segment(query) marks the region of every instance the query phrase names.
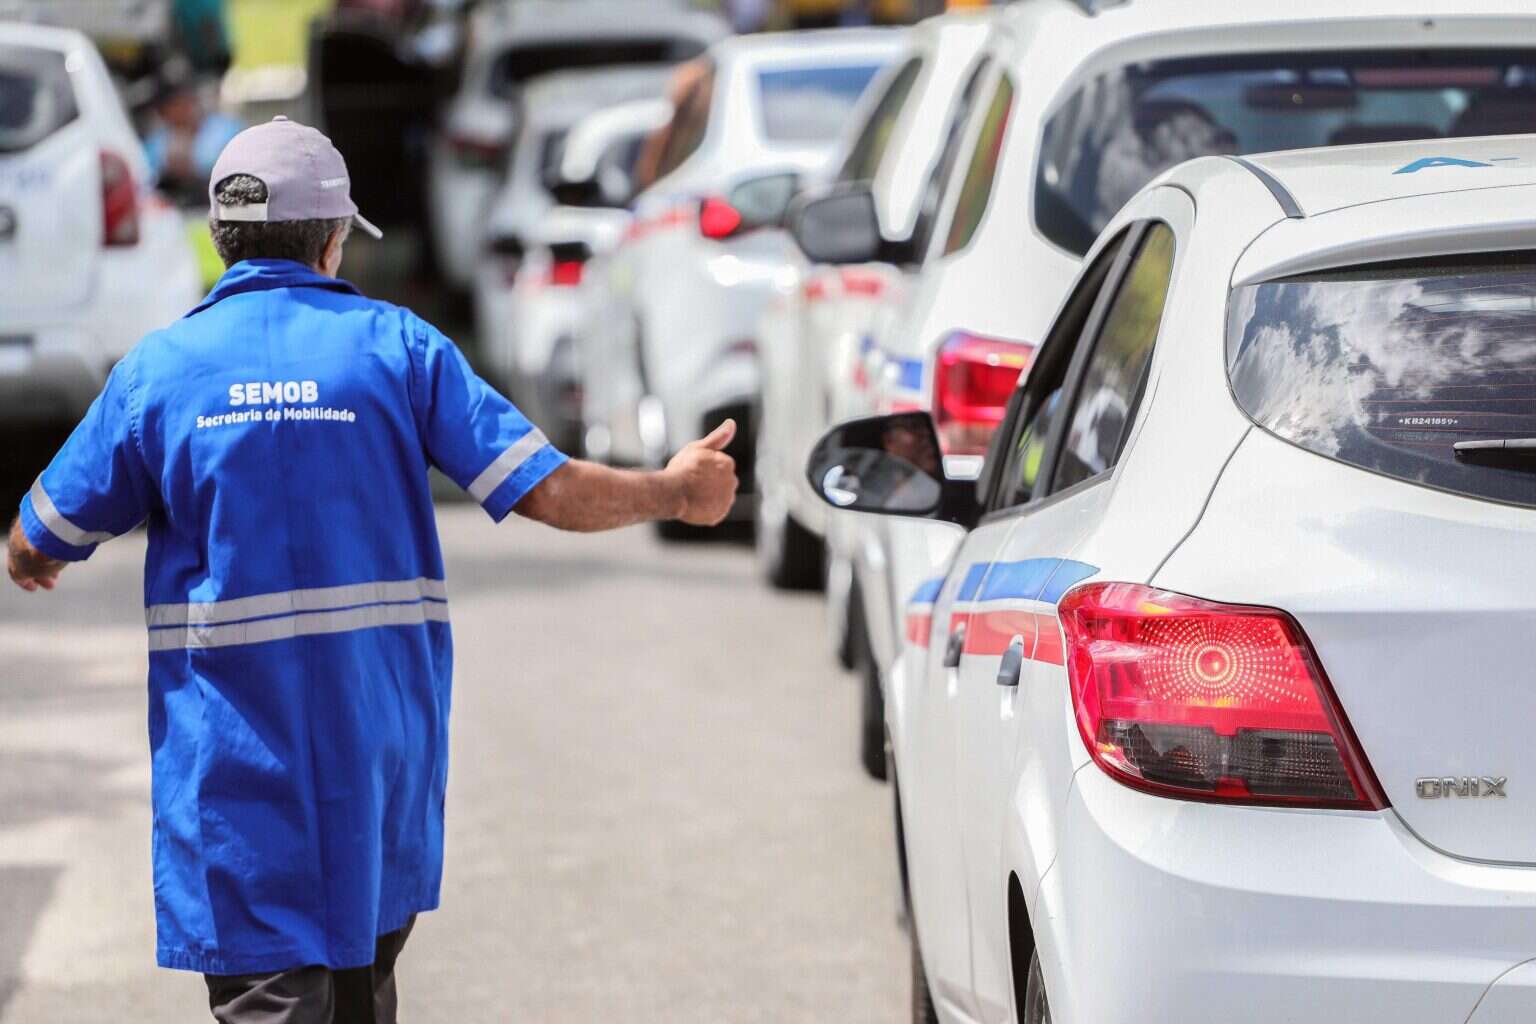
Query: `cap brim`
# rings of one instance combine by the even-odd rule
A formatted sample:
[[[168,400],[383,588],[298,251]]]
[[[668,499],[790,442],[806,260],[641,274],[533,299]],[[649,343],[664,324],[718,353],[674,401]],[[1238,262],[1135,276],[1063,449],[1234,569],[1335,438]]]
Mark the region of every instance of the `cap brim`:
[[[353,215],[353,224],[375,240],[382,239],[383,235],[382,230],[365,218],[359,213]]]

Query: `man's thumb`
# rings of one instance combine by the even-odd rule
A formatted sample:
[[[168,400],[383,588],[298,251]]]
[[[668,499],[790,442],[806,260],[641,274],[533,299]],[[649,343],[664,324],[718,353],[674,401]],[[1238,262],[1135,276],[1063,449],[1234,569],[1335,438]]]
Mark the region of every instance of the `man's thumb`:
[[[721,451],[727,447],[734,438],[737,428],[735,421],[728,418],[721,423],[708,435],[698,442],[702,447],[713,450]]]

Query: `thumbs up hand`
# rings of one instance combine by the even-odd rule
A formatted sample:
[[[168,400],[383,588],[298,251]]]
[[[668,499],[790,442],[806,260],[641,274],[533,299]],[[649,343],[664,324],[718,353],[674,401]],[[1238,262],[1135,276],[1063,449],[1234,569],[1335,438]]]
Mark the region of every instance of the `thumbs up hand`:
[[[705,438],[689,443],[670,460],[665,472],[676,481],[682,498],[681,509],[675,518],[691,525],[715,526],[730,512],[738,486],[734,460],[723,451],[735,437],[737,427],[734,420],[726,419]]]

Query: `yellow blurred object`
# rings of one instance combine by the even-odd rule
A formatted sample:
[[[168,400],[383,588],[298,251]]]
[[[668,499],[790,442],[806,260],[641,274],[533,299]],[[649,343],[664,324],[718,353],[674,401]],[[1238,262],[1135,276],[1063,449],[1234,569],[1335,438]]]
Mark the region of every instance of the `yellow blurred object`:
[[[235,68],[246,69],[271,66],[305,66],[307,59],[308,26],[313,19],[329,11],[333,5],[333,0],[228,0],[228,13]]]
[[[209,227],[206,220],[196,217],[188,217],[186,223],[186,234],[195,254],[202,283],[204,289],[209,290],[223,275],[225,267],[213,244]]]

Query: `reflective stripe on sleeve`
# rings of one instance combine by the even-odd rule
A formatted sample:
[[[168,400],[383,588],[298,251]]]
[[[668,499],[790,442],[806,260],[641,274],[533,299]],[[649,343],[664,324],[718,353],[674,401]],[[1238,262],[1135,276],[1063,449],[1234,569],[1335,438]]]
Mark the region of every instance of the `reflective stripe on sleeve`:
[[[549,443],[547,438],[538,428],[532,428],[502,452],[468,487],[468,492],[477,502],[484,503],[494,491],[526,462]]]
[[[72,523],[59,512],[42,485],[41,477],[37,477],[29,492],[33,510],[44,527],[62,541],[76,547],[86,547],[113,539],[118,535],[109,532],[84,530]]]
[[[188,648],[210,648],[253,644],[313,635],[343,633],[378,627],[421,625],[428,621],[449,622],[447,605],[430,599],[411,603],[370,605],[364,607],[291,615],[218,625],[204,624],[149,631],[149,648],[151,652]]]
[[[359,605],[419,601],[423,599],[446,601],[447,591],[445,581],[426,578],[411,580],[370,582],[331,587],[298,589],[220,601],[151,605],[146,610],[147,625],[152,629],[159,627],[212,625],[264,617],[349,608]]]

